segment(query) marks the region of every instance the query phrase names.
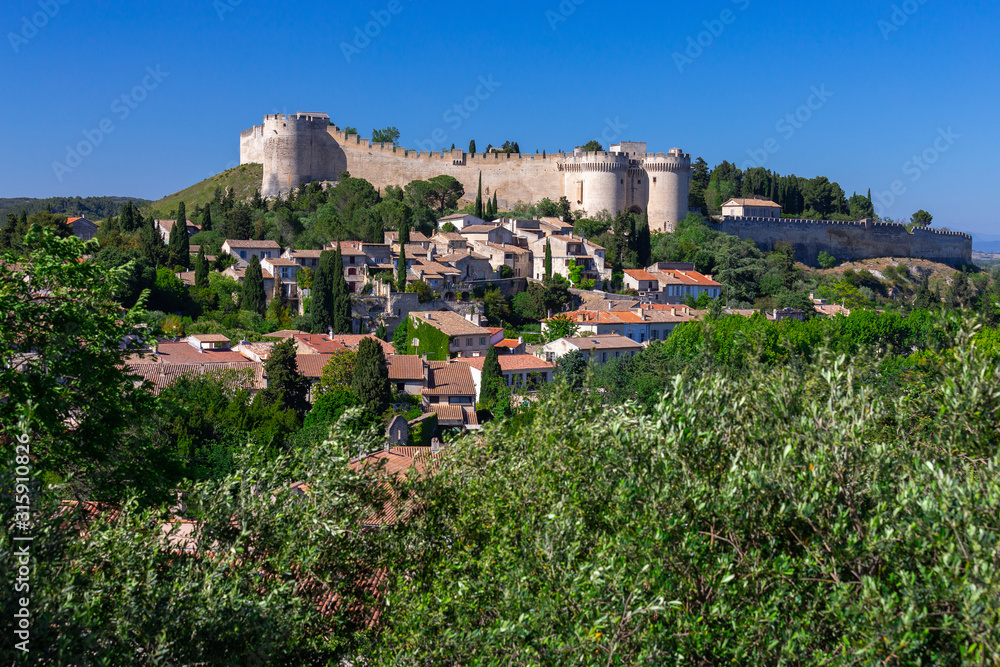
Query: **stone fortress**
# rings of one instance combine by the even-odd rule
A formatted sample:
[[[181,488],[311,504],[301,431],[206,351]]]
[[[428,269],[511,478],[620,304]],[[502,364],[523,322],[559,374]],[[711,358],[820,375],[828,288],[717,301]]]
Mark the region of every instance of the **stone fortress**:
[[[469,154],[461,150],[422,152],[387,144],[375,144],[354,134],[349,135],[331,123],[327,113],[265,115],[263,123],[240,133],[241,164],[263,163],[262,196],[282,196],[305,182],[337,180],[344,170],[380,189],[446,174],[461,182],[468,196],[477,191],[481,173],[485,197],[496,192],[499,204],[507,208],[518,202],[534,203],[546,198],[556,201],[565,196],[573,209],[594,215],[605,209],[612,214],[625,210],[649,214],[650,231],[671,231],[687,216],[690,179],[692,172],[690,155],[676,148],[666,153],[646,153],[646,142],[624,142],[610,146],[610,151],[545,154]],[[972,237],[963,233],[917,227],[911,234],[904,225],[868,221],[844,222],[738,217],[729,217],[714,225],[717,230],[756,242],[763,249],[772,250],[779,241],[794,246],[799,260],[814,266],[820,251],[825,251],[842,261],[887,257],[918,257],[955,266],[972,264]]]
[[[348,135],[330,122],[329,116],[321,112],[265,116],[263,124],[240,133],[241,164],[263,163],[262,196],[269,197],[283,195],[304,182],[336,180],[344,170],[380,189],[390,185],[402,186],[414,180],[424,180],[443,174],[453,176],[463,185],[468,196],[477,193],[480,172],[485,195],[496,192],[499,204],[509,207],[518,202],[535,203],[546,197],[556,202],[565,195],[572,208],[594,215],[605,209],[612,214],[625,210],[648,214],[651,231],[670,231],[687,216],[690,178],[692,172],[690,155],[676,148],[667,153],[646,153],[646,142],[625,142],[611,146],[608,152],[582,152],[547,154],[469,154],[461,150],[422,152],[387,144],[375,144],[354,134]]]

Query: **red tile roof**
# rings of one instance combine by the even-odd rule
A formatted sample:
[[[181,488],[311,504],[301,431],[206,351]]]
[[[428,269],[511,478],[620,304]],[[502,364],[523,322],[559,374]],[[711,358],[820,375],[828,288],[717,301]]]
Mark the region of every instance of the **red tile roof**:
[[[520,346],[522,342],[516,339],[504,339],[494,345],[494,347],[501,348],[516,348]]]
[[[329,354],[296,354],[296,360],[298,372],[306,378],[315,379],[319,379],[322,375],[323,370],[327,363],[334,356]]]
[[[430,370],[428,386],[423,391],[423,395],[438,396],[476,396],[476,391],[470,368],[468,364],[457,362],[439,362],[433,361],[428,363]]]
[[[422,359],[418,356],[414,355],[392,355],[387,357],[387,363],[389,374],[389,379],[394,382],[419,381],[423,381],[424,376]]]
[[[657,282],[656,276],[642,269],[625,269],[624,273],[634,279],[640,281],[648,281]]]
[[[376,340],[382,346],[383,352],[386,356],[395,354],[395,349],[392,344],[382,340],[371,334],[353,335],[345,335],[339,334],[332,337],[332,341],[340,343],[349,348],[355,349],[359,346],[362,340],[369,338]]]
[[[347,347],[343,342],[338,342],[323,334],[299,334],[292,337],[299,343],[315,354],[330,354]]]
[[[129,364],[125,367],[138,379],[150,382],[153,387],[153,392],[158,395],[180,378],[186,376],[201,376],[220,375],[227,378],[232,376],[236,387],[252,390],[260,390],[266,387],[263,363],[248,362],[244,357],[243,362],[192,364],[151,364],[145,363]]]
[[[186,342],[162,342],[157,345],[157,362],[163,364],[194,364],[201,365],[211,363],[234,363],[245,362],[246,358],[236,352],[229,350],[209,350],[201,351]]]
[[[555,369],[555,364],[548,362],[533,355],[525,354],[505,354],[497,356],[502,372],[546,371]],[[485,362],[485,357],[477,357],[475,358],[464,358],[455,361],[458,363],[466,363],[471,367],[481,371]]]

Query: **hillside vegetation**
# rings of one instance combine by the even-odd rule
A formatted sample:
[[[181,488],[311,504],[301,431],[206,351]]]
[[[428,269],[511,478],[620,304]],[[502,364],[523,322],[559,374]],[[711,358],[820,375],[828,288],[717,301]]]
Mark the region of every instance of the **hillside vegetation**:
[[[245,164],[223,172],[174,194],[169,195],[149,204],[143,211],[144,216],[151,214],[158,219],[169,219],[175,214],[179,203],[183,201],[189,209],[197,205],[204,206],[212,202],[216,189],[221,187],[223,195],[228,188],[233,188],[236,201],[249,199],[260,189],[263,177],[263,164]]]

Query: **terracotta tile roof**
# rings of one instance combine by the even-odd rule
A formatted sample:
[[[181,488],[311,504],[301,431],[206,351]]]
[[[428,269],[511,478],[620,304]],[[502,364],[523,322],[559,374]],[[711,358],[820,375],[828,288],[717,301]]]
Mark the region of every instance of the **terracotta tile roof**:
[[[129,364],[125,367],[135,376],[152,384],[154,393],[158,395],[182,376],[207,376],[215,374],[222,374],[228,377],[230,372],[237,371],[233,374],[238,381],[236,387],[258,391],[266,387],[263,363],[250,362],[241,357],[243,362],[192,364]]]
[[[514,339],[504,339],[494,345],[494,347],[499,348],[517,348],[522,344],[520,340]]]
[[[228,267],[224,273],[233,276],[238,281],[242,282],[245,278],[247,268],[239,268],[235,266]],[[273,279],[273,275],[266,269],[262,267],[261,270],[263,279]]]
[[[434,405],[429,409],[437,415],[439,425],[447,427],[462,426],[468,424],[468,413],[469,411],[458,405]],[[476,412],[471,411],[474,417]]]
[[[155,223],[168,232],[172,231],[173,228],[177,221],[175,220],[155,220]],[[187,221],[185,225],[189,228],[193,228],[200,231],[201,226],[193,223],[191,221]]]
[[[492,337],[493,336],[497,334],[501,333],[504,331],[503,327],[485,327],[490,333]]]
[[[727,201],[723,206],[737,205],[738,206],[764,207],[773,208],[781,208],[781,206],[770,200],[757,198],[734,198]]]
[[[292,330],[284,330],[264,335],[265,338],[278,338],[282,340],[297,335],[308,335],[309,332],[300,331]]]
[[[261,261],[266,262],[272,266],[277,267],[296,267],[300,266],[298,263],[291,259],[281,258],[270,258]]]
[[[319,250],[290,249],[285,252],[292,258],[306,258],[310,259],[312,258],[319,259],[323,251]]]
[[[360,242],[346,241],[340,243],[341,252],[343,256],[363,256],[365,255],[364,251],[360,249]]]
[[[657,282],[658,279],[653,274],[641,269],[625,269],[624,273],[636,280],[641,281],[648,281]]]
[[[195,334],[189,337],[201,343],[229,343],[232,341],[227,336],[219,334]]]
[[[77,221],[86,219],[83,217],[72,217],[67,219],[67,224],[71,224]]]
[[[473,234],[482,234],[491,232],[499,228],[499,225],[490,225],[474,225],[466,227],[460,231],[462,235]]]
[[[339,334],[333,336],[332,340],[345,346],[352,349],[356,349],[364,339],[369,338],[376,340],[381,346],[385,355],[395,355],[395,349],[392,344],[382,340],[371,334],[353,335],[347,335]]]
[[[428,362],[430,371],[428,386],[422,390],[423,395],[438,396],[476,396],[475,386],[469,366],[465,363],[453,362]]]
[[[347,347],[344,343],[336,341],[324,334],[300,334],[293,336],[297,343],[303,345],[314,354],[330,354]]]
[[[224,242],[232,248],[240,248],[269,250],[280,250],[280,247],[278,243],[272,240],[240,240],[228,239]]]
[[[296,360],[298,372],[306,378],[317,379],[322,376],[323,369],[333,356],[330,354],[296,354]]]
[[[525,354],[500,354],[498,359],[502,372],[546,371],[555,369],[555,364],[548,362],[533,355]],[[476,358],[464,358],[455,361],[458,363],[466,363],[471,367],[481,371],[485,362],[485,357],[478,357]]]
[[[200,351],[186,342],[162,342],[157,345],[157,363],[164,364],[195,364],[199,365],[211,363],[245,362],[246,358],[236,352],[229,350],[210,350]]]
[[[491,330],[477,326],[456,313],[448,311],[439,311],[435,312],[413,312],[409,314],[419,322],[424,322],[437,329],[449,337],[458,336],[482,336],[491,335]]]
[[[500,244],[491,242],[484,243],[487,247],[506,252],[517,254],[529,254],[530,250],[511,244]]]
[[[411,230],[410,235],[410,242],[414,244],[417,243],[425,243],[431,240],[420,232]],[[396,243],[399,237],[399,233],[395,231],[384,232],[384,239],[390,243]]]
[[[389,379],[394,382],[418,381],[422,382],[424,377],[423,364],[421,357],[414,355],[393,355],[387,357],[387,363],[389,374]]]
[[[466,240],[460,233],[456,232],[440,232],[430,239],[432,240],[439,239],[450,241],[464,241]]]
[[[598,349],[596,350],[619,349],[642,349],[642,345],[628,338],[615,334],[603,335],[579,338],[566,338],[567,342],[581,349],[585,350]]]
[[[700,273],[692,271],[663,270],[665,271],[654,271],[650,272],[653,277],[662,284],[699,286],[710,287],[721,287],[721,284]]]
[[[488,257],[469,251],[461,251],[442,256],[437,258],[439,262],[451,263],[467,259],[485,261],[489,261]]]
[[[382,466],[382,472],[393,475],[407,472],[412,469],[422,473],[427,471],[429,462],[439,457],[439,453],[433,453],[429,447],[393,447],[388,450],[381,450],[352,460],[349,464],[350,469],[356,471]]]

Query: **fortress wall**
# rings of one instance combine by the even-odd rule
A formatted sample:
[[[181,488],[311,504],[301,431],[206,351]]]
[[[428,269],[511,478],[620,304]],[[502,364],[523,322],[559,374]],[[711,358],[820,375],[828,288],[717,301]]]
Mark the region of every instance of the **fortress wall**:
[[[912,235],[905,226],[893,223],[845,222],[783,219],[747,218],[727,218],[712,226],[719,231],[753,241],[763,250],[770,251],[780,242],[794,246],[798,260],[813,266],[818,265],[818,254],[824,251],[842,261],[869,259],[883,257],[908,257],[921,258],[956,266],[971,263],[972,237],[961,233],[917,228]]]
[[[263,155],[263,125],[259,125],[251,128],[242,132],[240,142],[240,164],[248,164],[253,163],[262,164],[264,160]]]
[[[474,198],[478,188],[479,174],[482,170],[484,197],[497,191],[498,201],[505,206],[511,206],[519,201],[532,204],[547,196],[557,201],[562,194],[562,177],[557,160],[515,154],[510,156],[495,154],[485,157],[478,153],[475,158],[458,150],[431,153],[408,150],[388,144],[371,146],[368,139],[357,140],[353,138],[338,142],[338,148],[343,155],[345,168],[352,176],[365,179],[377,188],[384,188],[388,185],[404,186],[413,180],[425,180],[442,174],[452,176],[462,183],[467,197]],[[339,133],[331,132],[331,136],[337,139]]]

